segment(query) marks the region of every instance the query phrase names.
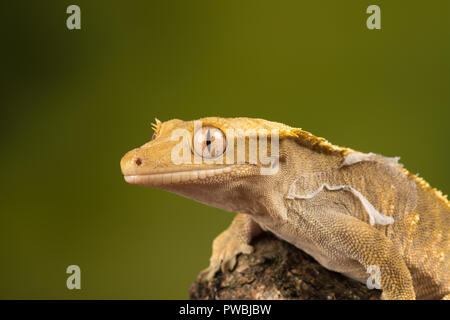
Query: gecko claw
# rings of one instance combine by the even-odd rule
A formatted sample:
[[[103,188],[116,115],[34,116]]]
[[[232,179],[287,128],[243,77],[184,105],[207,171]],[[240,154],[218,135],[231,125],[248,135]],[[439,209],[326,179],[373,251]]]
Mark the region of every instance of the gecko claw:
[[[212,280],[217,272],[220,270],[224,273],[231,271],[233,271],[237,264],[237,256],[242,253],[245,254],[249,254],[253,252],[253,247],[242,240],[227,229],[218,236],[213,242],[213,250],[209,267],[200,272],[198,279],[203,282]]]

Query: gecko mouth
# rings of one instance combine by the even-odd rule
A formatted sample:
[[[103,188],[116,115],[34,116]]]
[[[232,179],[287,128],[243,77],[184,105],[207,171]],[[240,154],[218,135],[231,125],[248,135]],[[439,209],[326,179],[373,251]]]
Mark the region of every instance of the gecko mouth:
[[[125,175],[124,178],[126,182],[131,184],[145,186],[153,186],[166,185],[170,184],[188,182],[197,180],[204,179],[231,172],[231,166],[221,168],[198,170],[184,171],[161,173],[150,174],[142,175]]]

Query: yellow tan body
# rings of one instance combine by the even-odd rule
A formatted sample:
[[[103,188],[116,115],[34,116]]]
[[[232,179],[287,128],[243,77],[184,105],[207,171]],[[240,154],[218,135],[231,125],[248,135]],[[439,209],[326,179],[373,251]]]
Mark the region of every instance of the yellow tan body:
[[[251,163],[247,154],[244,162],[236,163],[230,160],[230,154],[222,154],[222,162],[195,163],[196,151],[192,150],[190,164],[174,164],[172,150],[181,142],[173,138],[175,130],[184,130],[193,140],[196,133],[194,121],[173,120],[162,123],[157,120],[154,139],[141,147],[128,152],[121,160],[122,171],[126,181],[132,184],[158,188],[237,214],[231,226],[214,240],[210,266],[200,276],[209,280],[220,268],[225,272],[232,269],[236,263],[236,254],[252,252],[251,241],[261,231],[269,231],[305,251],[327,268],[363,282],[368,280],[368,268],[378,268],[383,299],[448,299],[450,295],[449,229],[450,225],[450,207],[447,198],[423,180],[410,173],[399,164],[396,159],[358,152],[348,148],[336,146],[303,130],[260,119],[211,117],[200,119],[202,125],[215,134],[229,130],[263,129],[273,135],[275,130],[279,136],[278,171],[272,175],[261,175],[262,163]],[[203,148],[210,152],[211,141],[206,138]],[[235,140],[227,141],[225,150],[236,144]],[[275,149],[269,140],[267,147],[269,151]],[[246,143],[246,153],[250,151]]]

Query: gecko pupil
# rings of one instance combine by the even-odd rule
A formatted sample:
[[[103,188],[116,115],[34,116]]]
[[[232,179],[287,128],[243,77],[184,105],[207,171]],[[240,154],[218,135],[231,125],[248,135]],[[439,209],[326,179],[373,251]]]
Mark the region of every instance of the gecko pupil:
[[[206,140],[206,145],[208,149],[208,152],[211,152],[211,144],[212,142],[211,137],[210,130],[207,131]]]

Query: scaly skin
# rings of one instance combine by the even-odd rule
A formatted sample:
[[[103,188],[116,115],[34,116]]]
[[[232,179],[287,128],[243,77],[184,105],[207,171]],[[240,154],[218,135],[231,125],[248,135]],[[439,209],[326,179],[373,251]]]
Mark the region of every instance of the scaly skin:
[[[336,146],[303,130],[260,119],[211,117],[200,119],[203,126],[214,127],[224,132],[228,129],[279,129],[279,171],[272,175],[261,175],[260,168],[266,166],[258,159],[257,163],[250,163],[248,137],[246,138],[245,161],[239,164],[227,162],[230,155],[224,154],[224,164],[208,163],[194,164],[194,151],[189,155],[193,164],[174,164],[171,157],[172,150],[180,141],[170,139],[176,129],[188,130],[190,143],[194,133],[194,122],[177,120],[156,123],[154,139],[141,147],[128,152],[121,160],[121,169],[128,183],[166,190],[211,206],[238,213],[230,227],[215,239],[209,268],[200,274],[203,279],[211,279],[220,267],[224,272],[233,269],[238,253],[251,253],[251,239],[263,230],[271,232],[308,253],[326,268],[339,272],[363,282],[368,278],[367,268],[374,265],[380,272],[380,285],[383,291],[382,299],[445,299],[450,297],[449,248],[450,205],[445,196],[431,187],[423,180],[411,174],[393,159],[371,154],[363,154],[347,148]],[[226,149],[233,144],[237,153],[236,141],[226,141]],[[268,151],[273,148],[268,138]]]

